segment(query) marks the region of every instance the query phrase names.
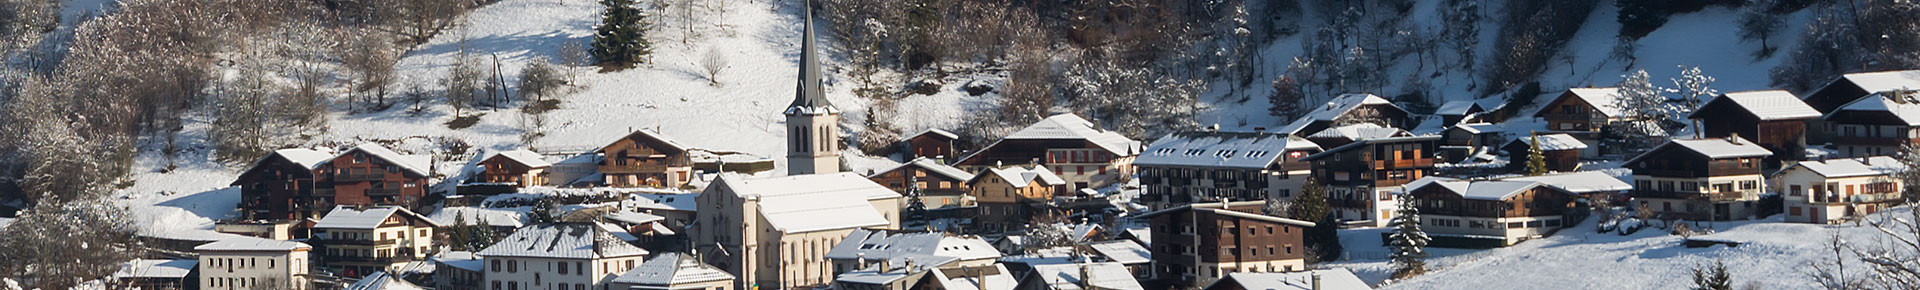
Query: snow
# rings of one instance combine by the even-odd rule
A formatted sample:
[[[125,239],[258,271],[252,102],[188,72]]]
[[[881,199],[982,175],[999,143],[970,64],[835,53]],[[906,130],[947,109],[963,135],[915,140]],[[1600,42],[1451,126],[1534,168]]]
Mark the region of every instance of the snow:
[[[309,169],[315,169],[331,160],[335,155],[330,153],[312,149],[297,148],[291,149],[282,149],[274,151],[276,154],[285,158],[292,162],[302,165]]]
[[[868,176],[877,176],[909,167],[915,167],[928,172],[946,177],[950,179],[962,181],[971,180],[975,175],[965,171],[945,164],[941,164],[939,161],[922,157],[913,160],[891,168],[879,171]]]
[[[1329,128],[1308,136],[1312,138],[1342,138],[1350,140],[1359,140],[1410,135],[1407,132],[1398,128],[1392,128],[1384,127],[1378,124],[1370,123],[1361,123]]]
[[[1905,166],[1898,160],[1892,157],[1884,156],[1872,156],[1863,158],[1827,159],[1795,162],[1792,166],[1782,170],[1781,172],[1799,169],[1810,170],[1815,173],[1828,178],[1834,178],[1868,176],[1888,174],[1892,174],[1906,170]]]
[[[1103,263],[1057,264],[1034,265],[1030,275],[1035,275],[1051,289],[1072,290],[1080,290],[1083,282],[1092,285],[1094,289],[1137,290],[1144,289],[1123,264],[1113,262]],[[1084,270],[1086,277],[1081,274]]]
[[[1151,261],[1150,257],[1151,255],[1147,248],[1139,244],[1129,240],[1115,240],[1087,244],[1088,248],[1114,262],[1125,264],[1143,264]]]
[[[1899,70],[1895,71],[1867,72],[1843,74],[1843,78],[1870,93],[1910,89],[1920,86],[1920,70]]]
[[[582,259],[594,259],[646,255],[648,251],[621,241],[594,224],[574,223],[532,225],[520,228],[500,241],[475,254],[487,257],[520,257]]]
[[[405,170],[424,176],[433,176],[432,172],[428,170],[430,161],[429,156],[405,155],[393,151],[381,145],[370,143],[363,143],[341,154],[351,154],[354,152],[363,152],[380,159],[385,160]]]
[[[1501,124],[1479,123],[1470,123],[1468,124],[1459,124],[1455,126],[1471,134],[1494,133],[1504,132],[1504,128]]]
[[[641,224],[663,220],[664,217],[644,213],[621,211],[604,213],[601,217],[607,220],[628,224]]]
[[[1761,120],[1782,120],[1819,118],[1822,114],[1795,96],[1783,90],[1763,90],[1759,91],[1751,91],[1727,93],[1706,102],[1700,106],[1705,107],[1724,100],[1729,100],[1739,107],[1753,114]],[[1698,110],[1694,114],[1699,114]]]
[[[920,133],[913,136],[916,137],[923,135],[931,134],[945,138],[951,140],[957,139],[960,137],[956,134],[939,128],[930,128]]]
[[[1467,115],[1473,109],[1479,106],[1474,100],[1456,100],[1454,101],[1449,101],[1439,106],[1434,113],[1437,115]]]
[[[892,233],[862,229],[855,229],[828,251],[825,256],[830,259],[848,259],[891,260],[904,257],[913,256],[941,257],[962,260],[996,259],[1002,256],[993,246],[977,236],[961,236],[940,232],[910,233]],[[916,262],[927,262],[929,260],[916,258]]]
[[[1676,139],[1669,142],[1713,158],[1753,157],[1772,155],[1771,151],[1747,139],[1738,136],[1730,138],[1693,139]]]
[[[703,264],[691,256],[679,253],[663,253],[644,262],[637,267],[614,278],[613,282],[630,284],[651,285],[677,285],[713,281],[733,280],[734,276],[717,268]]]
[[[1624,191],[1632,189],[1632,185],[1615,176],[1599,171],[1579,171],[1579,172],[1507,178],[1505,180],[1540,182],[1547,185],[1576,193],[1588,193],[1612,191]]]
[[[1912,101],[1895,100],[1901,96],[1895,96],[1884,93],[1875,93],[1869,96],[1858,99],[1841,106],[1837,111],[1852,111],[1887,112],[1910,126],[1920,126],[1920,104]],[[1837,113],[1829,114],[1829,118],[1842,115]]]
[[[1091,122],[1073,114],[1058,114],[1044,119],[1004,137],[1004,139],[1025,140],[1085,140],[1113,154],[1121,156],[1132,156],[1138,152],[1134,151],[1141,146],[1140,142],[1126,137],[1117,132],[1102,130]]]
[[[423,290],[424,288],[395,277],[385,271],[381,271],[362,278],[356,282],[344,288],[347,290]]]
[[[1020,166],[1012,166],[1004,168],[990,168],[986,169],[987,173],[995,176],[1009,183],[1015,188],[1023,188],[1033,185],[1036,181],[1040,182],[1040,186],[1052,187],[1066,184],[1065,180],[1054,174],[1048,169],[1038,166],[1031,168]]]
[[[467,225],[477,225],[484,221],[490,226],[513,227],[519,227],[523,225],[523,219],[532,207],[500,208],[468,207],[444,207],[427,217],[438,225],[455,225],[457,220],[463,217]]]
[[[233,238],[196,246],[194,250],[203,252],[210,251],[291,251],[297,249],[311,249],[310,245],[300,242],[273,240],[269,239],[253,238]]]
[[[899,198],[899,194],[856,174],[843,172],[832,174],[806,175],[754,179],[732,174],[723,174],[712,188],[727,188],[733,194],[742,199],[757,199],[761,215],[775,229],[788,233],[885,225],[890,223],[869,201],[874,199]]]
[[[1326,121],[1333,121],[1356,108],[1366,105],[1387,105],[1398,109],[1398,106],[1383,98],[1372,94],[1343,94],[1329,101],[1323,106],[1308,106],[1313,109],[1299,119],[1280,128],[1277,132],[1291,134],[1296,134],[1315,122]]]
[[[538,153],[522,149],[507,151],[490,151],[477,160],[486,160],[498,156],[504,157],[532,168],[539,168],[550,167],[554,164],[546,160],[543,156]]]
[[[1327,289],[1340,290],[1373,289],[1350,271],[1344,268],[1325,269],[1283,273],[1259,273],[1239,272],[1229,273],[1227,279],[1240,285],[1239,289],[1290,290],[1310,290]],[[1317,276],[1319,285],[1314,285]]]
[[[1517,142],[1529,145],[1533,145],[1535,139],[1539,140],[1538,141],[1542,151],[1565,150],[1578,150],[1588,148],[1586,144],[1568,134],[1560,133],[1544,135],[1532,136],[1514,139],[1510,144]]]
[[[1502,201],[1535,187],[1545,185],[1537,181],[1505,180],[1460,180],[1452,178],[1433,176],[1429,176],[1407,184],[1406,188],[1413,190],[1429,186],[1437,186],[1449,192],[1467,199],[1497,201]]]
[[[120,269],[111,276],[118,278],[184,278],[197,267],[198,260],[188,259],[136,259],[121,264]]]
[[[385,206],[366,208],[357,208],[353,206],[339,205],[330,211],[312,227],[316,229],[359,229],[370,230],[378,227],[394,214],[403,214],[411,218],[423,218],[400,206]],[[434,223],[430,219],[426,219],[430,225]]]
[[[1279,134],[1244,132],[1216,132],[1196,131],[1173,133],[1152,142],[1134,162],[1134,166],[1175,166],[1198,167],[1256,168],[1265,168],[1290,152],[1296,150],[1320,150],[1319,146],[1311,141],[1302,138]]]
[[[1608,87],[1606,88],[1569,88],[1567,92],[1589,104],[1596,110],[1605,116],[1616,117],[1620,116],[1622,109],[1618,107],[1617,100],[1619,99],[1618,88]]]

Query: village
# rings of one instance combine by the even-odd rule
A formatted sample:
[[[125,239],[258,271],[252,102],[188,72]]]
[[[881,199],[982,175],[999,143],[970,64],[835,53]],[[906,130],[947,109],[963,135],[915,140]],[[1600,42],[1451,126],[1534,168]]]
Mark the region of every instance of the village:
[[[788,138],[783,169],[767,158],[726,157],[721,149],[689,147],[657,131],[604,132],[605,146],[571,152],[487,149],[475,154],[458,175],[435,179],[428,156],[404,155],[377,143],[275,150],[244,169],[229,185],[240,189],[239,217],[216,223],[217,236],[143,237],[167,253],[126,262],[115,279],[150,289],[1093,289],[1372,289],[1349,269],[1328,265],[1355,229],[1380,229],[1396,264],[1419,264],[1421,247],[1481,249],[1513,246],[1586,224],[1605,232],[1659,231],[1684,236],[1711,234],[1717,223],[1754,220],[1820,224],[1856,222],[1903,203],[1909,162],[1900,158],[1920,133],[1919,70],[1841,74],[1808,96],[1777,90],[1726,92],[1697,105],[1685,136],[1618,135],[1615,128],[1666,125],[1624,114],[1618,88],[1575,88],[1549,93],[1537,112],[1472,101],[1446,102],[1430,115],[1416,115],[1382,97],[1364,93],[1342,93],[1293,121],[1248,131],[1222,130],[1215,126],[1144,140],[1129,139],[1084,116],[1056,113],[974,151],[956,150],[957,133],[935,128],[904,139],[897,167],[856,173],[843,161],[839,109],[826,98],[813,30],[808,21],[793,101],[781,112]],[[1546,130],[1509,132],[1503,121],[1544,121]],[[1686,239],[1688,245],[1727,243],[1710,239]]]

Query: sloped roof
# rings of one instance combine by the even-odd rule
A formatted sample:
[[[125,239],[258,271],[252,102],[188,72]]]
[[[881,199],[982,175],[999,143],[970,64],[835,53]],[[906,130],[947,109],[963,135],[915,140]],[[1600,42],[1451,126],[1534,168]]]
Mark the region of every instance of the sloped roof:
[[[384,271],[379,271],[362,278],[356,282],[344,288],[347,290],[422,290],[423,288],[408,282],[402,279],[398,279],[392,275]]]
[[[345,205],[338,205],[330,211],[312,227],[318,229],[374,229],[391,216],[398,214],[406,218],[415,219],[422,221],[437,227],[437,223],[432,220],[401,207],[395,206],[376,206],[363,208]]]
[[[431,172],[427,170],[430,166],[430,156],[407,155],[401,154],[374,143],[363,143],[340,154],[342,155],[350,154],[356,151],[366,153],[374,158],[378,158],[394,165],[403,170],[422,176],[432,176]],[[333,160],[329,157],[328,162]]]
[[[1422,136],[1392,137],[1357,140],[1354,142],[1333,148],[1328,149],[1322,152],[1300,158],[1304,161],[1310,161],[1342,152],[1348,150],[1359,148],[1373,144],[1397,142],[1406,142],[1437,141],[1443,137],[1436,135],[1424,135]]]
[[[661,134],[647,129],[638,129],[614,141],[601,147],[602,150],[607,147],[617,144],[620,140],[631,139],[635,137],[641,137],[658,141],[663,148],[653,148],[657,150],[665,150],[671,152],[679,152],[688,150],[691,148]]]
[[[1152,142],[1133,163],[1137,165],[1212,167],[1245,168],[1263,168],[1278,161],[1285,156],[1285,152],[1296,150],[1319,150],[1320,146],[1311,141],[1298,137],[1280,134],[1248,132],[1223,132],[1192,131],[1172,133]]]
[[[1372,288],[1346,268],[1335,268],[1329,269],[1278,273],[1236,272],[1227,274],[1227,278],[1216,281],[1215,283],[1234,283],[1240,285],[1240,289],[1275,290],[1359,290]],[[1314,281],[1315,276],[1319,277],[1319,288],[1315,288]]]
[[[686,211],[691,212],[697,210],[697,199],[701,193],[691,193],[687,194],[632,194],[633,200],[637,203],[636,207],[641,208],[661,210]]]
[[[1830,119],[1840,111],[1869,111],[1886,112],[1910,126],[1920,126],[1920,101],[1905,101],[1893,99],[1901,97],[1882,92],[1869,95],[1843,105],[1833,113],[1828,114],[1825,118]]]
[[[1315,223],[1274,216],[1246,213],[1226,209],[1222,207],[1237,208],[1257,208],[1265,206],[1265,201],[1241,201],[1222,204],[1218,202],[1196,203],[1155,211],[1147,212],[1132,216],[1133,219],[1147,218],[1164,214],[1186,211],[1205,211],[1220,215],[1224,215],[1280,223],[1290,224],[1305,227],[1313,227]]]
[[[1319,121],[1333,121],[1353,110],[1365,105],[1386,105],[1396,109],[1400,108],[1388,100],[1372,94],[1358,93],[1342,94],[1329,101],[1323,106],[1312,107],[1313,111],[1308,112],[1299,119],[1281,127],[1277,132],[1288,134],[1297,134],[1308,126]]]
[[[1851,73],[1845,74],[1841,77],[1870,93],[1909,89],[1920,89],[1920,70],[1899,70],[1891,71]]]
[[[602,218],[613,221],[630,224],[641,224],[663,220],[664,220],[664,217],[645,213],[626,211],[614,211],[603,214]]]
[[[1542,175],[1538,176],[1529,176],[1506,178],[1505,180],[1540,182],[1548,186],[1576,193],[1587,193],[1607,191],[1624,191],[1633,189],[1632,185],[1616,177],[1600,171],[1580,171],[1576,172]]]
[[[1505,200],[1531,189],[1545,185],[1546,184],[1536,181],[1510,180],[1463,180],[1440,177],[1427,177],[1408,184],[1410,189],[1417,189],[1429,187],[1438,188],[1466,199],[1497,201]]]
[[[1039,279],[1052,289],[1067,290],[1083,290],[1080,286],[1083,281],[1097,289],[1128,290],[1145,290],[1132,275],[1131,271],[1122,264],[1115,262],[1102,262],[1100,263],[1063,264],[1034,265],[1030,274]],[[1084,266],[1086,276],[1081,275]]]
[[[1439,115],[1466,115],[1474,108],[1479,106],[1474,100],[1456,100],[1444,103],[1436,110],[1434,114]]]
[[[915,137],[932,134],[931,135],[943,137],[947,139],[958,139],[958,135],[949,131],[938,128],[931,128],[914,135],[913,137]]]
[[[1329,128],[1308,136],[1314,138],[1343,138],[1351,140],[1358,140],[1402,136],[1406,136],[1410,135],[1407,131],[1396,128],[1384,127],[1380,125],[1371,123],[1359,123]]]
[[[1043,186],[1054,186],[1065,185],[1066,181],[1047,168],[1036,166],[1033,168],[1029,168],[1022,166],[1010,166],[1003,168],[988,168],[986,173],[975,177],[983,176],[990,174],[998,177],[1009,182],[1015,188],[1023,188],[1037,181]]]
[[[483,259],[475,255],[471,252],[463,251],[449,251],[442,252],[430,258],[431,260],[450,267],[476,272],[484,271]]]
[[[975,267],[966,267],[962,269],[934,269],[929,275],[945,289],[958,290],[978,289],[991,290],[1013,290],[1018,282],[1004,265],[997,263],[989,266]]]
[[[1132,149],[1140,147],[1140,141],[1132,140],[1117,132],[1098,129],[1093,123],[1074,114],[1057,114],[1049,117],[1030,125],[1003,138],[1009,140],[1058,140],[1062,139],[1079,140],[1085,140],[1110,153],[1120,156],[1131,156],[1138,153]]]
[[[1623,164],[1632,164],[1643,158],[1659,152],[1667,148],[1677,148],[1691,151],[1712,159],[1771,156],[1771,151],[1746,139],[1738,137],[1730,138],[1680,139],[1674,139],[1653,148],[1624,162]]]
[[[1089,248],[1112,261],[1124,264],[1135,264],[1151,262],[1150,253],[1147,248],[1139,244],[1129,240],[1116,240],[1112,241],[1097,242],[1088,244]]]
[[[317,150],[301,148],[295,148],[293,149],[284,149],[276,150],[275,154],[282,156],[290,161],[304,166],[310,170],[316,169],[321,165],[331,160],[335,155],[330,153]]]
[[[886,225],[890,223],[869,201],[874,199],[899,198],[900,194],[856,174],[843,172],[831,174],[799,175],[771,178],[749,179],[739,175],[723,174],[716,182],[724,186],[709,186],[709,188],[729,188],[739,198],[759,198],[758,206],[761,214],[775,229],[789,233]]]
[[[626,243],[592,223],[562,223],[558,224],[537,224],[519,228],[502,240],[478,252],[479,256],[494,257],[522,257],[578,259],[596,259],[612,257],[640,256],[648,254],[647,250]]]
[[[955,180],[964,181],[972,179],[975,175],[963,170],[944,164],[932,159],[921,157],[891,168],[877,172],[868,177],[878,176],[905,168],[912,167],[919,168],[931,173]]]
[[[1582,99],[1601,113],[1606,116],[1615,117],[1621,116],[1621,109],[1617,106],[1616,102],[1619,98],[1618,93],[1618,88],[1610,87],[1605,88],[1569,88],[1568,92],[1572,93],[1575,97]],[[1549,108],[1542,108],[1543,111]]]
[[[1587,144],[1568,134],[1562,133],[1555,134],[1551,134],[1532,136],[1526,136],[1518,138],[1511,141],[1505,146],[1512,146],[1516,143],[1523,144],[1527,146],[1532,146],[1537,137],[1541,150],[1545,151],[1564,150],[1577,150],[1589,148]]]
[[[662,253],[644,262],[637,267],[616,277],[613,281],[617,283],[635,284],[653,286],[664,286],[717,281],[732,281],[735,277],[721,269],[702,263],[692,256],[680,253]]]
[[[1872,157],[1799,161],[1783,171],[1799,168],[1808,170],[1816,174],[1829,178],[1855,177],[1891,174],[1903,171],[1907,168],[1897,159],[1886,156],[1870,156]]]
[[[1718,102],[1726,102],[1731,101],[1733,105],[1754,115],[1761,120],[1784,120],[1817,118],[1822,115],[1819,111],[1813,108],[1797,97],[1783,90],[1759,90],[1728,93],[1719,96],[1701,105],[1702,109]],[[1698,118],[1702,111],[1696,111],[1689,115],[1689,118]]]
[[[455,225],[463,215],[468,225],[477,225],[484,221],[490,226],[511,227],[517,228],[524,224],[525,213],[515,209],[505,209],[474,207],[443,207],[428,216],[437,225]]]
[[[1454,127],[1473,134],[1493,133],[1504,132],[1505,128],[1501,124],[1481,123],[1462,123],[1454,126]]]
[[[862,229],[855,229],[833,247],[824,257],[831,259],[857,259],[863,257],[870,260],[890,260],[912,255],[917,256],[945,257],[961,260],[995,259],[1001,256],[995,248],[984,240],[975,236],[962,236],[939,232],[905,233],[893,233]],[[918,262],[924,262],[929,259],[914,259]]]
[[[121,264],[119,269],[111,276],[115,278],[183,278],[190,274],[198,265],[198,260],[192,259],[135,259]]]
[[[538,153],[524,149],[517,149],[506,151],[490,151],[480,160],[487,160],[496,157],[503,157],[526,166],[534,168],[541,168],[550,167],[554,164],[546,160],[543,156]]]
[[[232,238],[201,245],[194,247],[194,250],[202,252],[211,251],[279,251],[310,250],[311,246],[307,244],[299,242],[247,237],[241,238]]]

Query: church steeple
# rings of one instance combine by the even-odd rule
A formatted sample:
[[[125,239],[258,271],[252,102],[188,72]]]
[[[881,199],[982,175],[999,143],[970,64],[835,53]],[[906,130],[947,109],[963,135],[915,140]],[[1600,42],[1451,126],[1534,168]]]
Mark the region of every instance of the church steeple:
[[[786,115],[803,114],[835,114],[839,111],[829,102],[824,93],[823,80],[817,49],[811,1],[806,1],[804,9],[802,52],[799,69],[799,78],[797,82],[795,99],[785,111]]]

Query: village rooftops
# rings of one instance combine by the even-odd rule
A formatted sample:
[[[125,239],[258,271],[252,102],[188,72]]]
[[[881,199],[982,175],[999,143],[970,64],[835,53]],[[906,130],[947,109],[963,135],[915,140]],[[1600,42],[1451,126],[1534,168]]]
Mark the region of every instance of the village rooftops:
[[[1241,208],[1256,208],[1265,206],[1265,201],[1240,201],[1227,203],[1215,202],[1195,203],[1162,210],[1143,213],[1133,216],[1134,219],[1145,218],[1171,213],[1186,211],[1202,211],[1211,212],[1215,214],[1243,218],[1308,227],[1313,227],[1316,223],[1273,216],[1241,212],[1224,209],[1222,207]]]
[[[295,163],[301,164],[310,170],[315,169],[331,160],[335,155],[330,153],[317,150],[300,148],[294,148],[292,149],[284,149],[276,150],[275,153]]]
[[[1474,108],[1479,106],[1477,102],[1472,100],[1457,100],[1444,103],[1433,113],[1437,115],[1467,115]]]
[[[957,290],[968,290],[972,289],[989,290],[1013,290],[1018,282],[1002,264],[994,264],[990,266],[967,267],[952,269],[936,269],[929,273],[934,281],[940,284],[944,289]]]
[[[398,153],[378,144],[368,143],[363,143],[341,154],[343,155],[355,152],[363,152],[373,157],[388,161],[401,169],[424,177],[433,175],[428,171],[430,160],[430,156],[410,155],[405,155]]]
[[[346,290],[423,290],[423,288],[393,276],[393,275],[384,271],[380,271],[360,279],[356,282],[344,288]]]
[[[343,205],[337,205],[334,209],[328,212],[325,217],[318,221],[312,228],[317,229],[349,229],[372,230],[384,223],[388,218],[398,214],[405,218],[416,219],[424,221],[433,226],[438,227],[432,220],[401,207],[395,206],[384,206],[362,207]]]
[[[1874,156],[1870,157],[1800,161],[1791,165],[1782,171],[1798,168],[1804,168],[1814,173],[1827,178],[1838,178],[1883,175],[1892,174],[1906,170],[1905,166],[1898,160],[1892,157],[1884,156]]]
[[[213,251],[218,252],[251,251],[285,251],[310,250],[312,246],[300,242],[276,240],[257,238],[245,237],[243,238],[232,238],[201,245],[194,247],[194,251],[205,252]]]
[[[1254,169],[1265,168],[1281,159],[1288,152],[1298,150],[1319,150],[1320,146],[1311,141],[1297,137],[1274,133],[1189,131],[1172,133],[1152,142],[1133,164],[1137,166],[1177,166],[1243,168]]]
[[[981,238],[972,236],[961,236],[940,232],[908,233],[892,233],[862,229],[855,229],[833,247],[825,256],[830,259],[856,259],[889,260],[908,255],[948,257],[960,260],[996,259],[1002,256],[993,246]],[[924,263],[926,259],[915,260]]]
[[[1416,189],[1433,186],[1438,187],[1467,199],[1497,201],[1505,200],[1531,189],[1544,185],[1544,183],[1533,181],[1499,180],[1491,180],[1471,181],[1440,177],[1426,177],[1408,184],[1407,189]]]
[[[1632,185],[1618,178],[1599,171],[1580,171],[1576,172],[1552,174],[1537,176],[1526,176],[1506,178],[1503,180],[1522,181],[1531,181],[1540,182],[1549,186],[1576,193],[1586,193],[1633,190]]]
[[[1056,186],[1068,184],[1065,180],[1051,172],[1051,170],[1039,167],[1030,168],[1021,166],[1010,166],[1003,168],[988,168],[986,173],[1000,178],[1008,182],[1015,188],[1023,188],[1030,185],[1036,180],[1040,182],[1042,186]]]
[[[805,175],[752,179],[733,174],[723,174],[715,181],[742,199],[759,199],[758,206],[766,221],[776,229],[788,233],[792,233],[886,225],[890,223],[869,201],[877,199],[898,198],[900,194],[854,173],[843,173]]]
[[[1374,144],[1401,142],[1435,141],[1440,140],[1443,136],[1435,135],[1425,135],[1421,136],[1394,137],[1357,140],[1354,142],[1301,158],[1302,161],[1311,161],[1333,155],[1349,150],[1360,148]]]
[[[540,154],[535,152],[523,149],[504,151],[489,151],[481,160],[487,160],[497,156],[504,157],[521,164],[533,168],[541,168],[550,167],[554,164],[549,162]]]
[[[1474,134],[1495,133],[1504,132],[1505,128],[1501,124],[1481,123],[1462,123],[1454,126],[1466,132]]]
[[[937,128],[931,128],[914,135],[914,137],[925,135],[932,135],[942,137],[949,140],[953,140],[958,139],[958,135],[949,131]]]
[[[457,268],[475,272],[480,272],[484,270],[484,262],[482,258],[475,255],[471,252],[465,251],[449,251],[443,252],[430,258],[431,260],[445,265],[449,267]]]
[[[638,129],[613,142],[595,149],[595,152],[599,152],[619,142],[618,140],[633,139],[631,138],[639,137],[656,141],[660,147],[653,149],[669,152],[683,152],[692,148],[686,146],[657,132],[646,129]]]
[[[1845,74],[1840,77],[1851,82],[1870,93],[1912,89],[1920,89],[1920,70],[1898,70],[1891,71],[1851,73]]]
[[[484,222],[489,226],[518,228],[524,224],[523,219],[526,213],[510,208],[490,208],[466,206],[460,207],[443,207],[427,217],[438,225],[454,225],[464,218],[466,225],[478,225]]]
[[[972,179],[974,175],[958,168],[940,163],[937,160],[921,157],[892,168],[880,171],[868,176],[870,177],[877,176],[911,167],[921,168],[930,173],[938,175],[954,180],[959,180],[963,181]]]
[[[1702,104],[1701,108],[1718,105],[1724,102],[1729,102],[1736,107],[1747,112],[1764,121],[1806,119],[1819,118],[1822,114],[1802,100],[1783,90],[1759,90],[1728,93],[1719,96]],[[1701,110],[1690,114],[1688,118],[1701,118]]]
[[[1711,159],[1717,159],[1751,157],[1763,157],[1772,155],[1772,151],[1746,139],[1735,136],[1724,138],[1687,139],[1673,139],[1628,160],[1624,164],[1632,164],[1644,157],[1649,156],[1659,151],[1669,148],[1674,148],[1688,150]]]
[[[1827,115],[1824,119],[1831,120],[1841,111],[1864,111],[1887,112],[1908,126],[1920,126],[1920,98],[1910,95],[1891,92],[1879,92],[1853,101],[1842,106],[1833,113]]]
[[[198,260],[190,259],[136,259],[121,264],[120,268],[111,276],[115,278],[183,278],[190,274],[198,264]]]
[[[1552,134],[1522,137],[1515,139],[1508,143],[1513,143],[1517,142],[1529,145],[1534,145],[1534,139],[1538,139],[1538,144],[1543,151],[1566,150],[1579,150],[1588,148],[1587,144],[1568,134],[1561,133]]]
[[[1131,156],[1137,154],[1135,149],[1140,147],[1140,142],[1126,137],[1118,132],[1100,129],[1093,123],[1074,114],[1058,114],[1044,119],[1006,136],[1003,140],[1084,140],[1112,154],[1119,156]]]
[[[736,278],[732,275],[715,267],[701,263],[698,259],[690,255],[679,253],[661,253],[614,279],[612,282],[653,286],[664,286],[717,281],[730,281]]]
[[[595,259],[646,255],[648,251],[625,242],[591,223],[532,224],[516,230],[509,236],[477,253],[485,257],[515,257],[538,258],[580,259]]]
[[[650,222],[660,221],[666,219],[663,217],[645,213],[626,211],[614,211],[603,214],[601,218],[612,221],[629,224],[644,224]]]
[[[1618,88],[1608,87],[1606,88],[1569,88],[1568,92],[1587,103],[1600,113],[1608,117],[1622,117],[1622,109],[1618,107],[1617,100],[1619,99]],[[1541,108],[1541,114],[1545,113],[1549,108]]]
[[[1093,251],[1105,257],[1114,262],[1125,264],[1139,264],[1151,262],[1150,253],[1147,248],[1139,244],[1129,240],[1114,240],[1086,244]]]
[[[1116,262],[1102,262],[1100,263],[1082,263],[1033,265],[1032,271],[1029,275],[1038,279],[1051,289],[1070,290],[1089,290],[1100,289],[1123,290],[1144,290],[1130,270],[1120,263]],[[1080,285],[1086,285],[1091,287],[1084,287]]]
[[[1370,123],[1359,123],[1329,128],[1313,134],[1308,137],[1313,138],[1344,138],[1350,140],[1359,140],[1379,138],[1407,136],[1411,135],[1407,131],[1396,128],[1385,127],[1378,124]]]
[[[1237,289],[1260,290],[1316,290],[1320,289],[1341,290],[1372,289],[1369,285],[1345,268],[1327,269],[1279,273],[1237,272],[1230,273],[1224,278],[1204,289]],[[1219,285],[1237,285],[1238,288],[1223,286]]]
[[[636,207],[648,209],[692,212],[697,210],[697,199],[700,193],[688,193],[684,194],[632,194],[632,200],[636,203]]]
[[[1355,109],[1367,105],[1385,105],[1396,109],[1400,108],[1388,100],[1372,94],[1355,93],[1341,95],[1329,101],[1323,106],[1309,107],[1313,110],[1308,112],[1299,119],[1280,128],[1277,132],[1285,134],[1297,134],[1315,122],[1324,121],[1333,121]]]

